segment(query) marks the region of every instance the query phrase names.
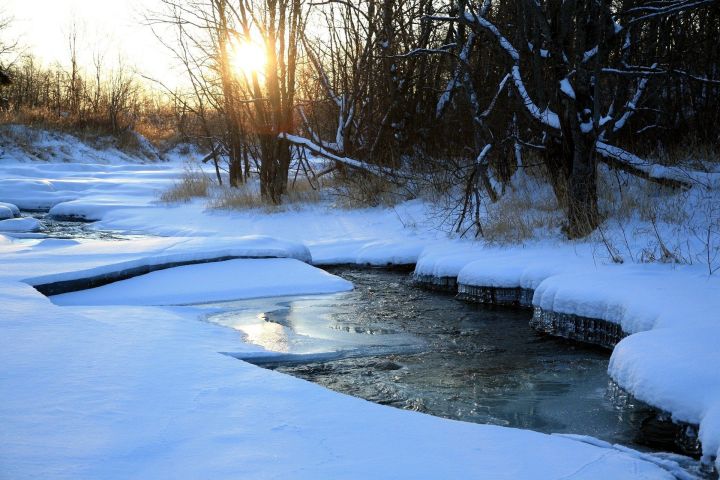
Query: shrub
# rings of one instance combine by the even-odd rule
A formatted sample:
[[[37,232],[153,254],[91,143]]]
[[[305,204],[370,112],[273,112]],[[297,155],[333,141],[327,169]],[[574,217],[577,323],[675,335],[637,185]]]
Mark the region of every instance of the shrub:
[[[180,180],[174,183],[173,186],[161,194],[160,200],[168,203],[187,202],[195,198],[207,197],[211,186],[211,181],[205,173],[199,168],[191,164],[187,164],[183,175]]]

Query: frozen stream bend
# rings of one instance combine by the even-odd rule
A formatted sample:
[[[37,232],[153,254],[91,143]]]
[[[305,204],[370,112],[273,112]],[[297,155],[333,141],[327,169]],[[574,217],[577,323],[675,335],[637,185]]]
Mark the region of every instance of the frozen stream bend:
[[[351,281],[356,286],[353,292],[321,296],[270,298],[208,305],[222,310],[208,315],[209,321],[241,331],[245,340],[281,354],[240,356],[249,362],[309,380],[335,390],[379,403],[460,420],[530,429],[550,433],[579,433],[638,448],[673,449],[672,438],[660,438],[654,428],[654,411],[642,404],[623,402],[624,398],[612,385],[607,375],[608,351],[540,336],[529,327],[530,311],[474,305],[456,300],[451,296],[428,292],[415,287],[407,274],[384,270],[337,267],[328,270]]]
[[[103,229],[157,235],[124,242],[63,239],[16,240],[0,235],[0,395],[0,468],[14,478],[191,478],[318,477],[397,478],[491,477],[496,478],[665,478],[666,474],[633,454],[524,431],[455,422],[384,408],[332,394],[320,388],[241,363],[217,352],[238,352],[238,338],[232,331],[197,322],[195,309],[137,306],[55,307],[26,283],[75,279],[141,266],[255,253],[264,245],[266,256],[286,256],[291,245],[306,244],[315,263],[419,264],[428,275],[451,278],[461,275],[474,285],[530,289],[547,293],[535,300],[569,315],[595,314],[631,329],[612,356],[610,373],[623,387],[679,419],[699,424],[706,456],[710,461],[720,448],[720,376],[717,344],[720,303],[718,276],[708,280],[701,266],[677,268],[671,265],[608,265],[593,242],[533,243],[515,248],[452,240],[436,229],[431,206],[417,200],[386,209],[337,210],[324,203],[272,214],[253,211],[208,211],[205,199],[179,205],[158,204],[157,196],[181,175],[187,155],[169,154],[170,162],[149,162],[112,150],[98,150],[69,135],[12,126],[0,159],[0,200],[27,209],[52,209],[55,214],[84,217]],[[21,144],[13,145],[14,132],[32,140],[51,161],[38,160]],[[262,234],[294,241],[275,240]]]
[[[282,243],[265,238],[222,239],[211,241],[160,238],[115,242],[92,239],[75,243],[60,239],[14,241],[2,244],[4,268],[0,289],[4,310],[0,318],[2,331],[0,388],[5,394],[1,407],[0,464],[14,478],[41,476],[56,478],[126,478],[129,472],[136,478],[176,477],[253,478],[271,473],[299,478],[350,476],[357,478],[401,478],[410,472],[414,478],[487,475],[497,478],[555,478],[579,472],[590,478],[654,478],[687,477],[668,456],[650,456],[621,449],[587,438],[566,438],[497,427],[454,422],[378,406],[328,392],[322,388],[240,362],[217,352],[231,352],[243,356],[263,355],[261,351],[241,342],[232,330],[197,321],[198,307],[155,307],[126,305],[58,307],[18,280],[61,281],[167,259],[207,257],[232,251],[246,254],[281,250]],[[293,262],[297,260],[267,260],[258,258],[176,268],[202,270],[240,262]],[[286,256],[302,255],[302,249],[285,243]],[[321,271],[304,277],[318,279],[317,285],[328,286]],[[150,273],[161,278],[178,269]],[[115,288],[140,277],[99,288]],[[330,290],[344,289],[343,283],[334,281]],[[238,278],[236,296],[247,283]]]

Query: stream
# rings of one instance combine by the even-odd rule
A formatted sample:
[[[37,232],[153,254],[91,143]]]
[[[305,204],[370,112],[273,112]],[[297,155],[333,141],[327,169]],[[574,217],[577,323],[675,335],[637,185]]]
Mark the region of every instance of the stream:
[[[654,410],[631,400],[614,388],[606,372],[610,351],[537,334],[529,325],[532,311],[472,304],[456,300],[453,296],[416,287],[407,272],[348,266],[326,267],[327,271],[353,282],[355,290],[344,293],[255,299],[198,305],[207,321],[240,331],[245,341],[263,347],[268,353],[240,359],[318,384],[330,389],[380,404],[462,421],[529,429],[547,433],[571,433],[590,436],[643,451],[674,450],[653,432]],[[87,222],[53,219],[45,213],[23,213],[41,221],[41,231],[25,238],[96,239],[114,241],[144,236],[95,229]],[[694,474],[704,476],[697,463],[688,458],[679,461]]]
[[[276,357],[246,358],[249,362],[322,385],[330,389],[378,403],[458,420],[523,428],[549,433],[572,433],[589,435],[608,441],[646,450],[641,426],[650,413],[646,407],[616,400],[606,372],[610,352],[539,335],[528,326],[532,312],[464,303],[451,296],[423,290],[414,286],[408,274],[383,270],[336,266],[327,270],[355,283],[355,290],[347,293],[317,296],[259,299],[210,305],[223,311],[207,315],[209,321],[241,331],[246,341],[283,354]]]

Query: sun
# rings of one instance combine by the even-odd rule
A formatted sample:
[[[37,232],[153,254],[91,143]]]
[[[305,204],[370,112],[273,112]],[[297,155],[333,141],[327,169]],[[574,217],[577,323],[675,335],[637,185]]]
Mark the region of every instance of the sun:
[[[258,43],[244,41],[240,41],[233,45],[230,58],[233,69],[238,73],[242,73],[250,78],[253,74],[262,75],[266,64],[266,56],[264,48]]]

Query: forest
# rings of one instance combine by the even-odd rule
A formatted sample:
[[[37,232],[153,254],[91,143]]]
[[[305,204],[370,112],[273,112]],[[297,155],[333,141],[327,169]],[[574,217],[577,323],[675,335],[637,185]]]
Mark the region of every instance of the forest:
[[[268,204],[282,204],[292,180],[301,174],[314,186],[331,171],[335,181],[353,188],[353,199],[370,204],[423,195],[439,197],[446,206],[448,227],[464,235],[483,236],[483,210],[503,197],[515,172],[525,170],[551,187],[567,238],[582,238],[593,232],[610,213],[598,205],[598,168],[619,170],[670,189],[688,189],[694,180],[693,172],[707,170],[702,161],[717,161],[720,81],[720,6],[713,0],[500,1],[378,0],[341,1],[254,0],[162,1],[142,16],[168,54],[175,59],[184,82],[180,88],[145,76],[123,63],[111,66],[101,52],[92,53],[92,69],[78,65],[78,29],[68,33],[68,66],[43,67],[30,55],[20,55],[6,69],[13,81],[4,90],[5,116],[28,122],[50,122],[82,131],[108,131],[121,137],[134,130],[157,142],[192,142],[208,153],[202,161],[214,164],[217,182],[239,187],[253,174],[259,179],[261,199]],[[329,159],[328,167],[316,172],[307,161],[308,154]]]

